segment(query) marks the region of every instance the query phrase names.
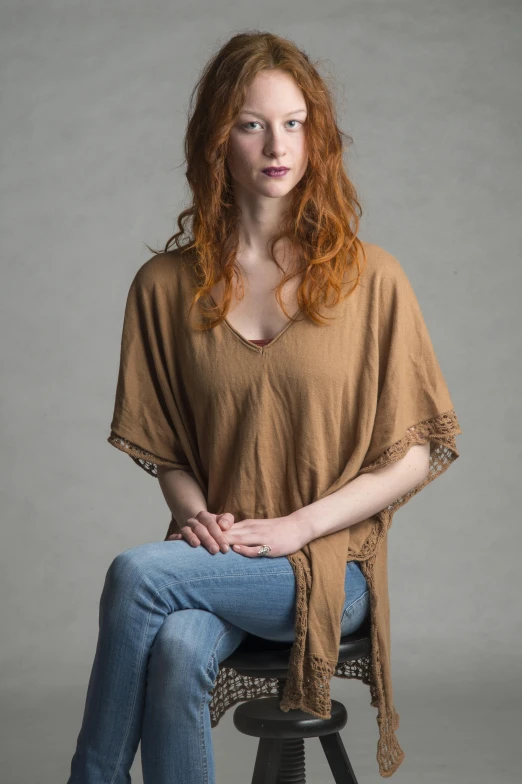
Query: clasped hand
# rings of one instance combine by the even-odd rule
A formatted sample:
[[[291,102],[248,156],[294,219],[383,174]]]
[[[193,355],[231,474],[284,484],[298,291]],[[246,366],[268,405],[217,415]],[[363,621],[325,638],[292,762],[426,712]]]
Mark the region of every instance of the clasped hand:
[[[220,550],[225,554],[230,546],[237,552],[248,557],[277,557],[291,554],[299,550],[309,541],[303,528],[291,516],[263,519],[245,519],[236,523],[231,513],[214,514],[203,510],[194,517],[188,519],[185,525],[180,528],[180,533],[170,535],[166,541],[184,539],[193,546],[203,544],[213,555]],[[258,551],[263,544],[269,545],[272,550],[265,556],[259,556]]]

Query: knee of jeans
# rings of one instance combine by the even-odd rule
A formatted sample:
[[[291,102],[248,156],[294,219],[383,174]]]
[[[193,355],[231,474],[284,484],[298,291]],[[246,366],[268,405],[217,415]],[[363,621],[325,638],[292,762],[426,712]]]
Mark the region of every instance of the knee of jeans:
[[[155,638],[151,649],[152,665],[166,672],[176,673],[191,682],[195,674],[209,678],[213,672],[212,668],[216,659],[216,650],[223,636],[227,634],[232,625],[205,611],[199,610],[181,610],[169,614],[163,623]]]
[[[186,661],[192,661],[199,658],[208,657],[208,653],[204,652],[205,647],[203,637],[190,626],[189,627],[180,620],[179,616],[191,611],[182,610],[171,613],[166,617],[154,640],[153,647],[155,655],[163,659],[175,661],[182,659]]]
[[[143,572],[143,548],[141,545],[126,550],[116,555],[108,568],[105,582],[107,587],[113,589],[123,585],[128,586],[139,581]]]

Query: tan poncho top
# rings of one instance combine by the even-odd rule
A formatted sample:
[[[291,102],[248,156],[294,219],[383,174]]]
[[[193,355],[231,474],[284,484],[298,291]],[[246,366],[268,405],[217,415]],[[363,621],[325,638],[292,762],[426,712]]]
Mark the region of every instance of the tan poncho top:
[[[295,634],[281,709],[299,708],[319,717],[330,717],[330,677],[356,678],[370,686],[371,705],[378,709],[377,759],[381,776],[392,776],[405,757],[395,735],[400,719],[394,707],[390,667],[390,618],[387,572],[387,534],[395,511],[439,475],[458,457],[455,436],[462,433],[414,291],[397,258],[377,245],[363,242],[367,260],[360,283],[352,295],[322,313],[332,319],[322,328],[306,317],[290,322],[265,346],[244,338],[227,320],[209,331],[194,330],[188,312],[195,280],[193,252],[170,251],[153,256],[138,269],[129,290],[125,311],[118,382],[109,442],[126,453],[153,477],[158,464],[190,469],[203,489],[209,511],[234,513],[235,520],[282,517],[339,489],[360,474],[401,459],[412,445],[430,442],[430,473],[422,483],[374,516],[334,533],[319,537],[288,557],[295,573],[297,592]],[[337,665],[346,562],[357,559],[370,588],[371,656]],[[216,726],[225,711],[239,701],[278,694],[277,679],[245,676],[221,665],[210,703],[211,727]],[[166,536],[179,529],[173,519]],[[356,277],[352,266],[347,280]]]

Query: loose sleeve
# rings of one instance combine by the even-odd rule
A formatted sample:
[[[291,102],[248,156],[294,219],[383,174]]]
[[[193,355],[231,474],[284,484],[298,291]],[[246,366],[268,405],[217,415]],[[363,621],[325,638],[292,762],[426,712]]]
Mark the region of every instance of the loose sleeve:
[[[388,518],[388,528],[394,512],[450,466],[459,456],[455,437],[462,431],[418,301],[406,274],[395,257],[391,257],[385,273],[377,286],[373,324],[378,345],[378,379],[373,428],[370,443],[359,474],[366,473],[401,459],[414,444],[430,443],[429,473],[422,482],[385,509],[380,516]]]
[[[120,361],[113,415],[108,442],[119,450],[126,453],[148,474],[157,477],[157,465],[190,470],[190,465],[180,436],[183,426],[173,392],[171,363],[168,354],[172,351],[171,332],[167,325],[168,314],[163,311],[162,302],[147,265],[143,265],[137,273],[132,283],[127,297],[121,341]]]

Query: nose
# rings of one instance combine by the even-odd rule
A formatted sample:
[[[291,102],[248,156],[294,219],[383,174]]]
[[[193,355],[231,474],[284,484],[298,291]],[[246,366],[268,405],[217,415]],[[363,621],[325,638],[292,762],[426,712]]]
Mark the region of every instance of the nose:
[[[284,131],[278,132],[274,130],[267,132],[265,144],[264,152],[267,157],[279,159],[283,154],[285,150],[284,137]]]

